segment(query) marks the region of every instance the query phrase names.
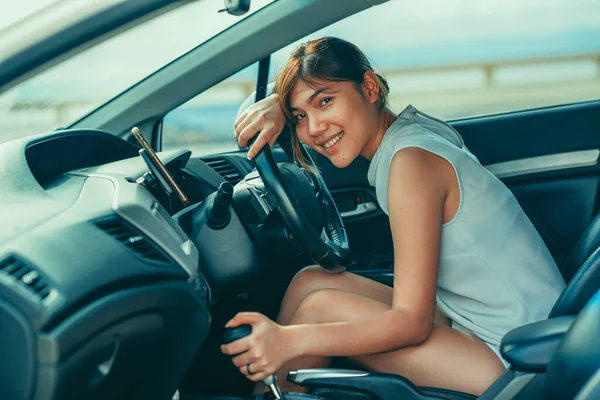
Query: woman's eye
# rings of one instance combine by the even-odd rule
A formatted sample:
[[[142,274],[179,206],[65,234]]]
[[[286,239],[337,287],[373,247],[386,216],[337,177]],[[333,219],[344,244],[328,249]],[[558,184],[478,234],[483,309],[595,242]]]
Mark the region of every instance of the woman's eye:
[[[297,121],[299,121],[305,117],[305,115],[303,114],[298,114],[294,116],[294,119]]]
[[[332,99],[328,97],[324,98],[323,98],[320,103],[322,107],[323,106],[324,106],[328,104]]]

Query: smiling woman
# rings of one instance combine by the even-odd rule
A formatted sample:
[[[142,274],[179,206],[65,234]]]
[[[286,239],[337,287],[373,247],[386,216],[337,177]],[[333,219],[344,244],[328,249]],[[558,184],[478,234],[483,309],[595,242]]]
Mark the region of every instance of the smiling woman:
[[[304,144],[314,145],[317,150],[328,156],[337,167],[345,167],[360,154],[368,159],[372,158],[375,148],[370,142],[381,138],[370,138],[360,134],[369,131],[369,127],[378,122],[382,111],[388,117],[381,120],[382,126],[387,125],[394,115],[387,110],[387,99],[389,88],[384,78],[376,74],[364,54],[354,45],[346,41],[335,38],[322,38],[300,45],[293,53],[277,81],[276,92],[282,94],[281,105],[288,118],[295,121],[297,135],[292,136],[295,155],[302,165],[308,165],[300,151],[299,138]],[[361,115],[356,112],[370,108],[360,107],[366,103],[371,103],[375,106],[369,115]],[[338,128],[326,135],[318,134],[328,129],[328,124],[320,118],[322,116]],[[347,151],[338,154],[338,144],[341,140],[354,144],[343,147]],[[333,115],[328,111],[333,102],[337,103]],[[365,83],[370,91],[362,90]],[[310,109],[311,119],[306,118]]]
[[[273,1],[269,0],[253,1],[250,12],[240,17],[218,12],[223,6],[223,0],[207,0],[189,3],[141,24],[40,73],[36,76],[16,86],[0,95],[0,142],[57,128],[66,124],[94,109],[180,56]],[[5,31],[0,31],[0,47],[14,37],[13,32],[21,30],[19,24],[51,24],[72,11],[78,5],[63,1],[45,8],[40,12],[15,24]],[[12,16],[23,15],[18,8],[13,7]]]
[[[579,358],[557,352],[555,358],[578,366],[578,381],[552,367],[551,356],[575,317],[599,287],[600,101],[563,105],[570,100],[599,97],[596,55],[600,49],[597,0],[509,0],[493,3],[476,0],[302,0],[252,1],[253,7],[266,6],[238,23],[218,12],[223,0],[60,0],[52,10],[56,18],[67,5],[75,6],[40,30],[55,33],[36,42],[14,34],[12,58],[0,45],[0,124],[37,125],[35,135],[0,144],[0,398],[167,400],[179,389],[182,398],[247,400],[255,382],[277,374],[283,389],[316,390],[319,396],[286,394],[286,398],[351,398],[354,392],[385,400],[401,399],[545,398],[541,386],[569,388],[574,394],[600,365],[600,353],[587,351]],[[142,133],[190,204],[160,183],[154,166],[136,146],[131,131]],[[239,133],[241,142],[260,131],[255,145],[268,142],[251,162],[245,148],[209,148],[223,134],[236,147],[232,129]],[[294,134],[312,168],[309,172],[295,164],[289,143]],[[304,368],[329,365],[330,357],[356,363],[357,372]],[[226,322],[248,334],[220,348]],[[589,350],[600,341],[592,328],[570,350]],[[284,57],[284,68],[272,94],[266,79]],[[63,121],[97,107],[70,125]],[[447,118],[506,112],[446,122]],[[60,124],[66,129],[46,133],[38,132]]]
[[[347,272],[336,274],[319,267],[310,267],[299,272],[291,282],[282,301],[276,324],[260,314],[240,313],[228,323],[231,328],[250,323],[253,332],[249,337],[223,346],[223,353],[236,356],[232,361],[250,380],[259,381],[276,372],[283,376],[292,369],[328,367],[332,356],[345,356],[372,370],[403,375],[416,385],[439,387],[480,395],[509,365],[500,355],[500,340],[510,329],[545,319],[565,285],[555,262],[543,241],[512,194],[503,183],[482,166],[453,127],[410,106],[396,116],[387,105],[388,88],[384,79],[377,75],[361,50],[347,41],[332,36],[305,42],[293,51],[277,78],[275,93],[242,113],[235,126],[242,144],[257,134],[264,138],[254,143],[247,156],[260,158],[259,147],[270,140],[264,127],[272,123],[266,116],[285,114],[291,129],[296,158],[306,165],[300,150],[300,141],[325,157],[337,168],[347,167],[360,156],[371,162],[366,177],[375,190],[378,204],[388,216],[393,242],[393,289]],[[253,111],[256,107],[271,108],[258,114]],[[510,256],[503,250],[512,249]]]

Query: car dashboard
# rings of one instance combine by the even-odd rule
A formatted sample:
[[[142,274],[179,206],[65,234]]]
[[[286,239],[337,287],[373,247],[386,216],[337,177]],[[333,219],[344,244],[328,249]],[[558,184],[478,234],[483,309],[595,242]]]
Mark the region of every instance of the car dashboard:
[[[11,369],[0,374],[0,387],[10,387],[13,395],[35,390],[34,398],[106,398],[128,380],[143,379],[144,385],[132,385],[127,395],[133,398],[169,398],[208,333],[210,322],[211,289],[199,269],[199,250],[171,216],[182,208],[162,196],[161,192],[138,183],[148,169],[134,146],[105,132],[89,130],[72,130],[22,139],[0,145],[0,282],[0,324],[15,339],[0,344],[0,352]],[[192,202],[199,203],[223,181],[222,177],[202,161],[190,158],[190,151],[176,150],[160,153],[159,157],[184,189],[188,188]]]

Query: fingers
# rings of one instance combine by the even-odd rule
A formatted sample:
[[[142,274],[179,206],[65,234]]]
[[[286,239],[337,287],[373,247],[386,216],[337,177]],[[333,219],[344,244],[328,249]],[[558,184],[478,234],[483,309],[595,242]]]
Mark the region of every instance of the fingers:
[[[269,319],[263,315],[255,312],[242,312],[235,315],[226,325],[226,327],[232,328],[247,324],[252,326],[252,334],[234,342],[221,346],[221,351],[225,354],[234,356],[232,359],[233,364],[249,379],[256,382],[260,381],[264,379],[275,372],[274,364],[266,354],[267,350],[262,342],[266,339],[261,336],[268,325],[264,325]],[[248,372],[248,364],[250,367]]]
[[[238,355],[248,351],[249,349],[253,347],[254,343],[254,339],[250,336],[243,338],[227,344],[221,346],[221,352],[228,355]]]
[[[256,345],[256,337],[251,334],[250,335],[227,344],[221,346],[221,350],[224,354],[233,355],[238,355],[247,351],[252,347]],[[257,324],[263,317],[260,313],[252,312],[239,312],[231,320],[227,322],[225,326],[228,328],[233,328],[247,324],[252,326]]]
[[[252,137],[257,132],[262,129],[267,121],[266,113],[260,109],[256,109],[257,103],[243,112],[236,120],[234,124],[234,128],[237,135],[239,139],[242,136],[246,137],[248,134],[243,135],[244,130],[248,129],[249,127],[254,126],[254,131],[246,140]],[[242,145],[245,146],[245,143]]]
[[[232,328],[236,327],[240,325],[249,324],[251,325],[255,323],[259,322],[262,316],[260,313],[252,312],[238,312],[232,319],[226,323],[225,327]]]
[[[261,132],[252,145],[247,154],[248,159],[252,159],[267,143],[270,143],[275,141],[277,137],[274,126],[270,124],[270,126]]]
[[[256,382],[260,381],[264,379],[275,372],[273,368],[263,360],[261,360],[263,354],[253,348],[232,358],[233,364],[238,367],[239,371],[249,379]],[[250,374],[248,370],[250,370]]]
[[[234,124],[235,135],[238,139],[238,146],[243,147],[248,146],[248,141],[258,134],[257,140],[250,151],[248,158],[253,158],[264,145],[268,143],[272,145],[285,126],[285,116],[280,107],[277,96],[273,94],[266,98],[252,105],[239,115]]]
[[[261,359],[264,355],[254,349],[250,349],[250,350],[236,356],[232,358],[232,361],[235,366],[240,367],[253,363]]]
[[[270,147],[272,148],[274,146],[277,139],[279,135],[274,135],[269,141],[269,143],[268,141]]]
[[[234,130],[236,131],[236,135],[239,134],[238,129],[239,126],[247,117],[249,109],[247,109],[239,115],[234,123]]]
[[[263,380],[269,376],[273,374],[272,373],[264,372],[258,372],[258,373],[251,375],[246,375],[248,379],[254,382],[259,382]],[[251,368],[252,372],[255,372],[252,370]]]
[[[240,372],[244,375],[250,380],[256,382],[262,381],[269,376],[275,373],[275,371],[273,371],[259,362],[254,362],[252,363],[243,365],[238,368]],[[251,374],[247,371],[250,370]]]
[[[247,146],[249,140],[261,131],[264,131],[265,127],[261,125],[259,121],[253,121],[248,118],[239,125],[238,143],[241,148]]]

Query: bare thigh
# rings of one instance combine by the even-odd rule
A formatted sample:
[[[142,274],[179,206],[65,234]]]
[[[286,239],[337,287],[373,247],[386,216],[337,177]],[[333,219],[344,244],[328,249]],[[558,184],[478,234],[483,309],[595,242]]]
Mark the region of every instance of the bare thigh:
[[[305,268],[298,272],[291,282],[285,294],[277,320],[280,324],[288,325],[296,311],[305,298],[312,293],[318,290],[329,289],[335,289],[359,295],[382,303],[391,307],[393,296],[393,288],[378,282],[349,272],[335,273],[331,273],[319,266],[314,265]],[[450,326],[450,321],[436,306],[436,313],[435,322],[445,325]]]
[[[349,357],[354,361],[373,371],[402,375],[418,386],[429,386],[461,391],[479,395],[505,370],[504,366],[494,353],[478,338],[436,322],[427,340],[421,344],[378,354]],[[390,306],[376,300],[341,290],[324,289],[313,293],[302,303],[291,324],[304,323],[316,323],[339,322],[364,319],[375,314],[389,310]]]

